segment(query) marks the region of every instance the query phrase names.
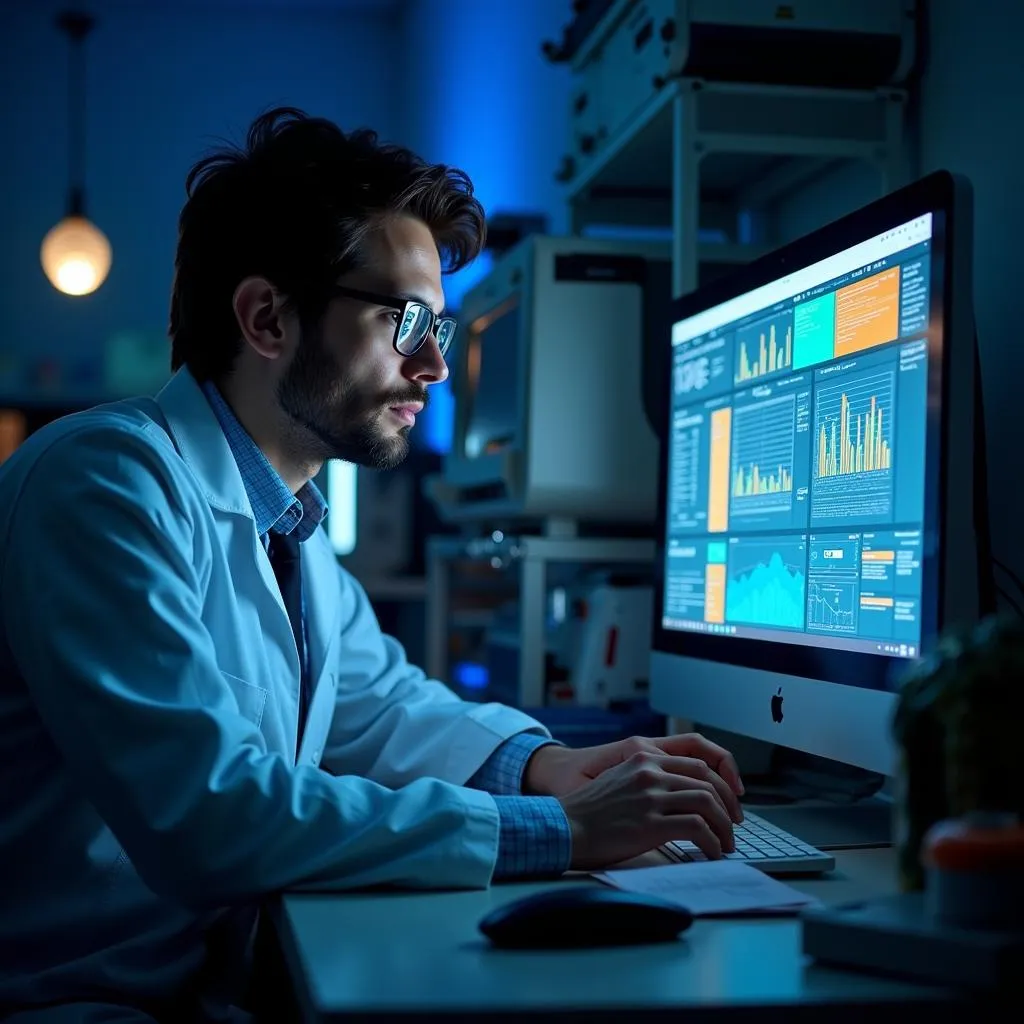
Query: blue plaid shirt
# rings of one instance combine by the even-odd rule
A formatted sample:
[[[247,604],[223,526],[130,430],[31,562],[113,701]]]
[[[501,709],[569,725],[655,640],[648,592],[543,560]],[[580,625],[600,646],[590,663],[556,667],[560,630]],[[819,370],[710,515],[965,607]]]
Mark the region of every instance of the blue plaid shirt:
[[[500,817],[499,848],[494,878],[558,874],[569,868],[571,853],[571,830],[559,800],[552,797],[526,797],[522,795],[523,774],[530,757],[537,748],[553,741],[523,732],[504,741],[468,781],[467,786],[493,793]],[[216,387],[209,381],[202,387],[237,463],[254,516],[257,532],[266,548],[271,530],[288,535],[294,530],[300,543],[312,536],[327,514],[327,503],[312,481],[293,494],[232,412]],[[303,600],[303,629],[306,620]]]

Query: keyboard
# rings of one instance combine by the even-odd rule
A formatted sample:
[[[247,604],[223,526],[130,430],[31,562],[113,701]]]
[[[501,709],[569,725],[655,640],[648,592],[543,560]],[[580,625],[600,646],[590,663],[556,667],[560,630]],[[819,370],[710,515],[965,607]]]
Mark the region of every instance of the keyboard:
[[[726,859],[743,860],[771,875],[789,875],[831,872],[835,866],[834,857],[813,847],[755,814],[744,809],[744,822],[733,827],[736,851],[725,855]],[[667,857],[676,862],[705,861],[706,857],[694,844],[684,841],[673,841],[659,848]]]

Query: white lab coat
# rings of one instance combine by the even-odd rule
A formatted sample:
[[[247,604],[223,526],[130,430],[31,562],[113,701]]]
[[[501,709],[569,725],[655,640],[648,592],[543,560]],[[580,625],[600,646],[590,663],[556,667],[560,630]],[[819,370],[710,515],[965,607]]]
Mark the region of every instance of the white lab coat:
[[[493,798],[462,786],[503,740],[523,730],[545,732],[532,718],[496,704],[467,704],[407,662],[400,644],[382,634],[363,590],[337,563],[322,529],[301,547],[313,695],[304,737],[296,757],[299,664],[291,628],[234,459],[206,399],[188,371],[180,371],[156,398],[115,403],[66,418],[33,435],[0,470],[0,872],[5,893],[0,910],[0,1004],[112,991],[127,997],[160,996],[185,983],[204,956],[204,930],[219,909],[294,887],[349,888],[381,883],[418,887],[487,886],[495,863],[499,821]]]

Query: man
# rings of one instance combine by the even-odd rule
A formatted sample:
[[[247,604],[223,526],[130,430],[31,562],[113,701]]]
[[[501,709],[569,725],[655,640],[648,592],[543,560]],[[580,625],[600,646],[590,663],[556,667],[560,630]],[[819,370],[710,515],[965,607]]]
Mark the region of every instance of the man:
[[[503,706],[468,704],[406,662],[401,646],[381,634],[362,588],[336,564],[321,526],[326,506],[310,480],[329,457],[385,469],[399,464],[430,385],[443,380],[455,323],[443,317],[442,259],[454,270],[478,255],[484,236],[484,215],[464,174],[292,110],[275,110],[254,122],[244,149],[216,153],[192,169],[181,219],[170,323],[174,377],[156,398],[115,403],[63,419],[34,435],[0,470],[0,872],[6,893],[0,912],[0,1012],[20,1011],[14,1019],[66,1021],[196,1019],[241,1000],[256,903],[285,888],[362,886],[483,887],[493,879],[604,867],[675,839],[692,839],[713,858],[730,849],[741,784],[731,755],[697,736],[636,740],[584,750],[565,749],[528,716]]]

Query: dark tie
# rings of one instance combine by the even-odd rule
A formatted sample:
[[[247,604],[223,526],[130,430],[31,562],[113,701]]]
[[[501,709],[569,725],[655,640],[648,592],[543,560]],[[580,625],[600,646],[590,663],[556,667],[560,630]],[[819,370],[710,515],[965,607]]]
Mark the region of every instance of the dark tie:
[[[307,670],[302,608],[301,565],[298,540],[294,531],[290,534],[270,533],[268,553],[280,590],[292,629],[300,663],[300,683],[298,737],[301,740],[309,705],[309,674]]]

